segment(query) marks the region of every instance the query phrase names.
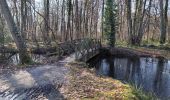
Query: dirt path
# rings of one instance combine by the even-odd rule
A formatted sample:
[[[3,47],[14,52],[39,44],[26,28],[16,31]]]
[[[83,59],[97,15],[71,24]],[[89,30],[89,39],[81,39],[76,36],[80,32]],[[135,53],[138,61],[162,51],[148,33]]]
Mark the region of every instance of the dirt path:
[[[44,65],[40,67],[32,68],[25,68],[27,69],[17,71],[13,74],[4,74],[0,76],[0,100],[34,100],[39,99],[60,100],[64,99],[64,98],[58,89],[60,87],[64,84],[67,83],[66,74],[68,74],[69,70],[65,65],[66,64],[70,62],[74,61],[74,55],[72,55],[51,65]]]

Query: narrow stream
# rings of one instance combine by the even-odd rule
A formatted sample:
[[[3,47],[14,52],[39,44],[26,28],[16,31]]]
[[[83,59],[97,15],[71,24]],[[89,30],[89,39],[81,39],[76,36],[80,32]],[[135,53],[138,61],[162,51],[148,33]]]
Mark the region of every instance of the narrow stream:
[[[5,57],[5,60],[3,61],[0,60],[0,63],[7,63],[8,64],[18,65],[20,63],[19,54],[12,55],[11,57],[9,57],[11,54],[5,54],[4,58]],[[45,59],[45,56],[42,55],[38,55],[38,54],[32,54],[30,56],[33,61],[37,63],[42,63],[44,58]],[[8,58],[9,57],[9,58]]]
[[[42,55],[35,54],[31,54],[30,56],[33,61],[37,63],[41,63],[45,57]],[[19,54],[16,54],[10,58],[10,63],[15,64],[16,65],[20,63]]]
[[[98,59],[92,59],[89,64],[91,66],[96,68],[96,73],[101,75],[113,77],[114,78],[125,82],[129,82],[134,84],[138,86],[139,87],[143,88],[143,90],[147,92],[151,92],[157,95],[158,97],[163,98],[169,98],[170,96],[170,61],[164,59],[152,58],[144,58],[146,57],[136,58],[120,57],[108,57],[100,56],[96,58]]]

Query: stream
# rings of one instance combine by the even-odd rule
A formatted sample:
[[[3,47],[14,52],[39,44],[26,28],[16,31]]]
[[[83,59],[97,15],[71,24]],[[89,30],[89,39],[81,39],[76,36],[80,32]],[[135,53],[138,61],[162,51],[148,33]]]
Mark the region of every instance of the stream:
[[[5,54],[3,58],[2,56],[0,57],[0,64],[12,64],[12,65],[17,65],[20,64],[19,54],[16,54],[11,56],[11,54]],[[45,59],[46,57],[44,55],[39,55],[39,54],[30,54],[30,57],[31,57],[32,61],[36,62],[36,63],[42,63],[44,58]],[[4,58],[4,59],[3,59]]]
[[[146,57],[134,58],[122,57],[104,56],[99,55],[99,56],[92,60],[88,62],[91,67],[95,67],[96,71],[97,74],[111,77],[115,79],[121,80],[122,82],[126,82],[131,83],[141,88],[146,92],[150,92],[154,93],[157,97],[161,98],[166,99],[170,97],[170,59],[169,61],[165,59],[157,58]]]
[[[134,57],[117,56],[113,56],[101,54],[100,54],[95,57],[91,59],[86,63],[88,63],[90,67],[94,67],[96,69],[96,73],[99,75],[107,76],[120,80],[125,83],[129,83],[133,84],[139,88],[141,88],[146,92],[150,92],[154,94],[158,97],[162,99],[169,99],[170,97],[170,60],[165,59],[161,58],[141,57]],[[35,55],[31,55],[31,59],[32,58],[34,62],[43,62],[44,56],[42,55],[37,55],[33,54]],[[18,54],[13,56],[10,59],[10,63],[17,64],[15,65],[19,64],[19,56]]]

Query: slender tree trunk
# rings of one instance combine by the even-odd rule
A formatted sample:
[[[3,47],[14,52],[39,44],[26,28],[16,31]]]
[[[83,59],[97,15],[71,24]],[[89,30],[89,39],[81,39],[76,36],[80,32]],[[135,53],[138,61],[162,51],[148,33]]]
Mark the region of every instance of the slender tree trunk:
[[[50,3],[49,5],[49,0],[44,0],[44,29],[43,33],[44,31],[43,36],[44,34],[43,38],[44,36],[44,41],[46,45],[50,45],[51,44],[49,32],[50,24],[49,13],[49,9]]]
[[[136,41],[139,46],[142,40],[143,34],[144,34],[145,26],[144,20],[145,12],[146,11],[145,8],[147,0],[144,0],[144,3],[143,10],[142,12],[142,7],[141,8],[141,14],[139,14],[139,16],[142,15],[139,20],[139,25],[138,32],[138,36],[137,41]],[[143,0],[141,0],[140,6],[141,5],[142,6],[142,2]]]
[[[76,31],[75,29],[76,33],[76,37],[77,39],[81,37],[78,35],[80,35],[79,24],[79,10],[78,5],[79,7],[78,2],[78,0],[75,0],[75,23]]]
[[[16,14],[16,18],[17,26],[20,27],[19,14],[17,6],[17,0],[13,0],[15,12]]]
[[[105,3],[105,0],[103,0],[102,3],[102,20],[101,24],[102,22],[101,28],[102,26],[101,30],[102,28],[102,37],[101,38],[103,42],[104,38],[104,9],[105,5],[104,7]]]
[[[161,34],[160,39],[160,44],[164,44],[166,40],[166,23],[165,21],[166,17],[165,19],[163,4],[164,6],[163,1],[164,0],[160,0],[160,30]]]
[[[21,34],[24,39],[26,39],[26,35],[27,37],[26,32],[26,19],[27,13],[26,0],[21,0]]]
[[[165,9],[164,14],[165,19],[164,17],[165,20],[165,37],[166,37],[168,28],[168,8],[169,2],[168,1],[170,0],[166,0],[165,4],[165,8],[163,9]],[[166,38],[165,39],[166,42]]]
[[[127,18],[128,30],[129,42],[131,45],[132,41],[132,24],[131,11],[131,0],[126,0],[127,12]]]
[[[149,3],[149,7],[148,14],[149,12],[148,17],[148,21],[147,34],[147,42],[149,42],[149,37],[150,31],[150,27],[151,15],[151,10],[152,0],[150,0]]]
[[[65,0],[62,1],[62,5],[61,16],[62,16],[61,21],[61,31],[62,41],[68,41],[66,40],[65,39],[65,35],[66,35],[65,31],[66,33],[65,28]]]
[[[71,38],[71,22],[69,21],[71,21],[72,7],[72,0],[68,0],[70,1],[67,1],[67,6],[68,12],[67,10],[68,14],[67,27],[67,34],[65,38],[67,40],[69,35],[70,38]],[[71,39],[70,39],[70,40],[71,40]]]

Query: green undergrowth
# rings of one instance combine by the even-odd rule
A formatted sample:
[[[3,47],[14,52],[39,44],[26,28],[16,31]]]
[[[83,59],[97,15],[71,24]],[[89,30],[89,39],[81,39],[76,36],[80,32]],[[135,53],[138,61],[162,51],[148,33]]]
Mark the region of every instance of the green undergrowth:
[[[156,98],[156,95],[150,92],[147,93],[143,91],[141,87],[138,87],[134,84],[129,83],[130,86],[132,90],[132,94],[134,94],[138,100],[159,100],[157,96]]]
[[[70,74],[68,76],[69,81],[69,85],[63,87],[67,88],[65,92],[65,97],[69,100],[156,100],[156,98],[152,95],[144,93],[142,90],[135,87],[133,85],[125,84],[117,80],[107,77],[102,76],[98,76],[95,74],[95,70],[93,69],[88,68],[86,64],[81,62],[73,62],[66,65],[68,66],[70,70]]]
[[[158,55],[168,59],[170,59],[170,43],[166,42],[168,43],[163,44],[159,44],[157,40],[155,43],[151,42],[147,44],[148,43],[144,43],[142,42],[141,46],[128,45],[123,42],[118,41],[116,47],[130,48],[130,49],[139,51],[152,54],[153,55]],[[144,45],[145,44],[147,45]]]
[[[140,45],[143,46],[155,46],[159,48],[170,48],[170,41],[166,41],[166,43],[165,44],[161,44],[160,45],[159,40],[143,40]],[[140,46],[135,46],[128,44],[128,41],[123,41],[117,40],[116,42],[116,46],[119,47],[138,47]]]
[[[142,47],[138,47],[132,46],[134,47],[128,47],[128,48],[142,52],[149,53],[153,55],[158,55],[167,59],[170,59],[170,51],[169,50],[159,49],[150,48]]]
[[[116,46],[120,47],[119,46],[127,47],[128,46],[128,42],[126,41],[116,41]]]
[[[141,45],[152,45],[159,46],[160,45],[159,40],[146,40],[146,39],[142,41]]]

